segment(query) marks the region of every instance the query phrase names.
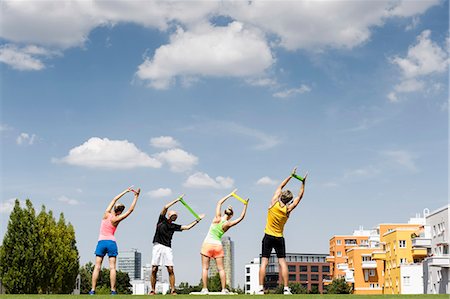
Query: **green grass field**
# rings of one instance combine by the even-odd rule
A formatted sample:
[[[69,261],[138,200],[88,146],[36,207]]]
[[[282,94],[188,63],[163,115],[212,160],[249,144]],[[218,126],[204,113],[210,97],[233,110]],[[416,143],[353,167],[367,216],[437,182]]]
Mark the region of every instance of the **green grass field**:
[[[335,298],[342,299],[348,298],[349,299],[388,299],[392,298],[403,299],[419,299],[423,298],[436,299],[448,299],[449,295],[444,294],[440,295],[331,295],[305,295],[294,295],[288,296],[289,298],[302,299],[331,299]],[[113,297],[110,295],[97,295],[93,296],[85,295],[0,295],[0,298],[9,299],[24,299],[28,298],[33,299],[75,299],[79,298],[108,299],[114,298],[115,299],[120,299],[129,298],[134,295],[117,295]],[[276,299],[287,298],[283,295],[266,295],[262,296],[250,295],[234,295],[230,296],[209,296],[217,299],[224,298],[230,298],[239,299],[253,297],[268,299]],[[205,296],[183,295],[178,295],[174,298],[181,299],[203,298]],[[133,297],[142,297],[153,298],[148,295],[137,295]],[[153,296],[161,299],[164,296],[162,295]],[[171,298],[173,296],[165,295],[165,297]]]

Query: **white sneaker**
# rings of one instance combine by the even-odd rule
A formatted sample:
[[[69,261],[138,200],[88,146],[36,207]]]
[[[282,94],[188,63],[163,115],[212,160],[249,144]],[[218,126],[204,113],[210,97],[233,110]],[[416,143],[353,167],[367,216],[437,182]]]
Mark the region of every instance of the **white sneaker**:
[[[265,294],[263,289],[262,289],[254,294],[258,295],[264,295]]]
[[[292,295],[291,290],[289,287],[285,287],[283,293],[285,295]]]
[[[230,291],[229,290],[225,288],[226,289],[222,289],[221,293],[224,294],[230,294]]]
[[[206,288],[202,288],[200,292],[202,294],[207,295],[209,292],[210,291]]]

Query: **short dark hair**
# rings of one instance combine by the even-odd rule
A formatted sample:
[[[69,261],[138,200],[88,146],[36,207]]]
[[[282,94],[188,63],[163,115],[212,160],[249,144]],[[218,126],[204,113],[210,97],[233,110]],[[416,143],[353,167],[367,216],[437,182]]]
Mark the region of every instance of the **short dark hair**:
[[[291,191],[289,190],[285,190],[287,191],[282,191],[280,199],[284,204],[290,203],[289,202],[293,199],[293,195]]]
[[[226,215],[231,216],[234,214],[232,207],[228,207],[224,212]]]

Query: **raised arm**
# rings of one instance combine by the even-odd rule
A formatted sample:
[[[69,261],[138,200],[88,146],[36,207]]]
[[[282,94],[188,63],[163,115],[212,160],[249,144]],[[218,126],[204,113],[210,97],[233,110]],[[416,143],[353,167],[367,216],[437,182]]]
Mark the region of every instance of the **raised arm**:
[[[237,191],[237,189],[236,189],[232,191],[232,192],[221,199],[219,200],[216,206],[216,211],[215,216],[216,218],[220,218],[221,216],[221,208],[223,204],[227,199],[231,197],[233,193]]]
[[[305,185],[308,174],[306,174],[303,181],[302,180],[302,185],[301,187],[298,195],[293,201],[287,208],[287,212],[289,213],[294,209],[295,209],[300,202],[303,196],[304,192]]]
[[[129,188],[125,190],[118,195],[114,198],[112,200],[108,206],[105,212],[108,213],[110,213],[112,210],[117,201],[125,194],[128,192],[129,192],[132,190]]]
[[[281,194],[283,188],[285,187],[292,177],[292,173],[295,173],[296,171],[296,167],[295,167],[289,176],[284,180],[281,183],[276,190],[271,201],[271,206],[273,206],[279,198]]]
[[[135,207],[140,193],[140,189],[138,189],[135,193],[134,199],[130,207],[127,211],[128,212],[123,213],[120,215],[116,217],[114,222],[118,224],[118,223],[126,218],[133,212]]]
[[[170,202],[164,206],[160,214],[163,215],[165,215],[170,207],[176,203],[181,200],[184,195],[183,193],[181,196]]]
[[[190,224],[181,226],[181,230],[183,231],[184,230],[188,230],[190,229],[200,222],[205,216],[205,214],[200,214],[199,216],[200,218],[195,220],[192,222]]]
[[[240,217],[232,221],[227,222],[222,226],[223,230],[226,231],[230,228],[234,226],[243,220],[246,214],[247,209],[248,205],[249,199],[247,199],[247,204],[245,204],[241,214]]]

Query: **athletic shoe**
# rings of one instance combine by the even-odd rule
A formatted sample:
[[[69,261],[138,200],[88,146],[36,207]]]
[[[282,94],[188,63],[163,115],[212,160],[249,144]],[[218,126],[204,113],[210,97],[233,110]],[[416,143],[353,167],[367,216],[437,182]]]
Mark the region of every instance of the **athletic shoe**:
[[[263,289],[260,290],[254,294],[258,295],[264,295],[265,294]]]
[[[152,289],[149,293],[149,295],[155,295],[155,291],[153,290]]]
[[[176,291],[174,289],[171,293],[171,295],[177,295]]]
[[[94,290],[90,290],[88,294],[91,295],[95,295],[95,291]]]
[[[225,288],[226,289],[222,289],[221,293],[224,294],[230,294],[230,291],[229,290]]]
[[[119,293],[116,291],[111,290],[111,295],[116,295]]]
[[[283,293],[285,295],[292,295],[291,290],[289,287],[285,287]]]
[[[206,288],[201,288],[203,289],[199,292],[202,294],[207,295],[209,292],[210,291]]]

